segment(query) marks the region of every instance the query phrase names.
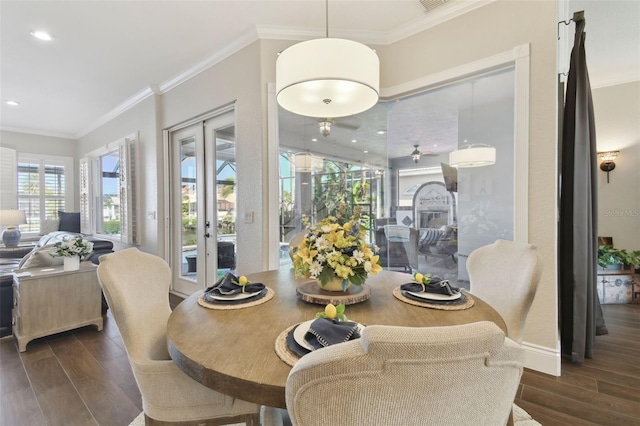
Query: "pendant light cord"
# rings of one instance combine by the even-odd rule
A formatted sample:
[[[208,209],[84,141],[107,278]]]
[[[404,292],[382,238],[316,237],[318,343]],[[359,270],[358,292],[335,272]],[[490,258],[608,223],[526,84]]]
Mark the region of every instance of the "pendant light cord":
[[[325,1],[326,7],[326,13],[325,11],[326,19],[326,38],[329,38],[328,27],[328,0]]]

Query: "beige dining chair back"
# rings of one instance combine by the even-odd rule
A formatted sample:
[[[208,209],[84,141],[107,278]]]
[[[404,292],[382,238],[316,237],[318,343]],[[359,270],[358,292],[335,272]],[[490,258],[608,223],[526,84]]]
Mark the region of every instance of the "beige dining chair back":
[[[444,327],[408,327],[373,325],[364,328],[361,338],[314,351],[301,358],[291,370],[286,385],[286,404],[293,425],[304,426],[349,425],[383,425],[422,426],[427,425],[452,426],[503,425],[507,423],[523,369],[524,351],[520,346],[505,337],[504,333],[492,322],[483,321],[469,324]]]
[[[537,290],[543,267],[539,254],[533,245],[498,239],[495,243],[478,248],[469,255],[466,265],[470,280],[470,292],[489,304],[501,314],[507,326],[508,337],[521,344],[526,319]]]
[[[146,417],[151,424],[160,422],[164,424],[187,422],[214,424],[227,424],[245,422],[249,425],[257,425],[259,421],[259,405],[239,400],[215,391],[200,384],[181,371],[171,359],[168,352],[166,335],[167,323],[171,311],[168,298],[171,278],[171,272],[167,263],[159,257],[142,252],[134,247],[102,256],[97,272],[100,283],[124,343],[135,378],[142,396],[143,409]]]

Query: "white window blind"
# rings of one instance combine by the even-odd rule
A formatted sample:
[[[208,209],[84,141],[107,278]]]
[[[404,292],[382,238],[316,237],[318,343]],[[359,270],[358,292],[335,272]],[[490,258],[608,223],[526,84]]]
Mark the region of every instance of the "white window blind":
[[[86,158],[80,159],[80,193],[81,225],[84,232],[96,233],[129,244],[140,244],[138,232],[138,212],[136,170],[137,158],[137,132],[93,152]],[[117,188],[114,187],[114,182],[117,178]]]
[[[58,218],[58,211],[68,211],[73,205],[73,192],[72,188],[73,176],[73,159],[68,157],[40,156],[35,157],[31,154],[25,154],[19,153],[17,160],[17,186],[18,208],[26,212],[27,224],[20,227],[22,231],[28,233],[39,233],[44,220]]]
[[[91,211],[90,206],[91,195],[90,186],[91,166],[91,162],[89,158],[81,158],[79,162],[79,187],[81,222],[81,232],[87,234],[93,233],[94,227],[90,212]]]
[[[17,206],[17,175],[16,171],[17,163],[16,159],[17,157],[16,150],[4,147],[0,147],[0,209],[15,209]]]

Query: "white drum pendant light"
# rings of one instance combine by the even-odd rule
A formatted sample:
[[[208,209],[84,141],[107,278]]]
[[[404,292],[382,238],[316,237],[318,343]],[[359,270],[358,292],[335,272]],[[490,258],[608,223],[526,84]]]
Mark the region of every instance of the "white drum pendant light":
[[[449,165],[459,167],[480,167],[494,164],[496,160],[496,148],[486,145],[465,145],[456,150],[452,151],[449,155]]]
[[[276,85],[277,101],[284,109],[300,115],[312,117],[340,117],[352,115],[365,111],[377,103],[379,94],[379,59],[374,50],[360,43],[350,40],[334,38],[328,38],[328,21],[327,24],[327,38],[310,40],[293,45],[279,54],[276,64]]]

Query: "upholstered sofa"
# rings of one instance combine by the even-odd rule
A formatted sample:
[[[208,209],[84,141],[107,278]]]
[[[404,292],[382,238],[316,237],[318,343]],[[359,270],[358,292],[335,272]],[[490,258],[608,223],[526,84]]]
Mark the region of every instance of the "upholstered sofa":
[[[3,249],[0,253],[0,337],[11,334],[12,323],[13,291],[12,287],[13,281],[12,272],[25,269],[54,266],[63,264],[63,259],[59,257],[55,258],[50,255],[50,251],[54,244],[61,241],[65,238],[77,236],[83,234],[65,231],[55,231],[42,236],[34,247],[17,247],[13,249]],[[101,255],[113,252],[113,242],[96,238],[92,236],[82,235],[86,239],[93,242],[93,251],[82,260],[98,264]],[[103,297],[103,313],[106,312],[107,306]]]

